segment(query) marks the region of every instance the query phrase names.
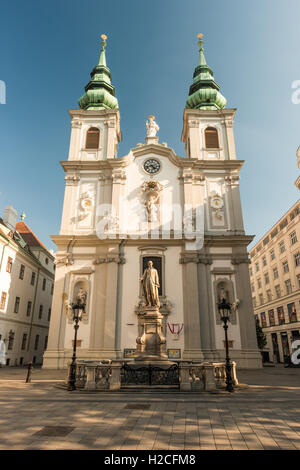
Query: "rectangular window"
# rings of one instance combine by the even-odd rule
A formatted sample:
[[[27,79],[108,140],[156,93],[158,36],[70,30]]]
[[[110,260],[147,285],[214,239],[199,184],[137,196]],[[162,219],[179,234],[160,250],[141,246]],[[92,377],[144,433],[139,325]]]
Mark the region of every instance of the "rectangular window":
[[[298,288],[300,288],[300,274],[297,275]]]
[[[261,288],[262,286],[260,277],[259,279],[258,277],[257,282],[258,288]]]
[[[296,231],[293,231],[290,235],[291,244],[295,244],[297,242],[297,238]]]
[[[25,266],[23,265],[21,265],[19,276],[19,279],[23,280],[24,278]]]
[[[259,315],[261,315],[261,324],[262,328],[267,327],[267,325],[266,316],[264,312],[263,312]]]
[[[257,262],[256,264],[255,262],[256,272],[260,271],[259,270],[259,263]]]
[[[269,275],[267,272],[265,275],[265,284],[269,284]]]
[[[250,274],[251,277],[253,274],[252,266],[249,270]]]
[[[253,307],[255,308],[257,303],[256,302],[256,297],[254,297],[252,298],[253,302]]]
[[[50,321],[51,315],[51,308],[49,308],[48,313],[48,321]]]
[[[20,297],[16,297],[15,301],[14,312],[14,313],[18,313],[19,309],[20,301]]]
[[[287,305],[288,310],[289,320],[290,323],[295,322],[297,321],[297,317],[295,303],[293,302]]]
[[[285,219],[280,223],[280,230],[281,230],[288,225],[288,221],[289,220]]]
[[[46,285],[46,279],[45,278],[43,279],[42,290],[45,291]]]
[[[255,291],[255,287],[254,284],[251,284],[251,291],[254,292]]]
[[[275,290],[277,298],[280,298],[281,294],[281,292],[280,285],[276,285],[275,288]]]
[[[44,350],[48,349],[47,348],[48,340],[48,336],[45,336],[44,346]]]
[[[269,236],[268,236],[263,240],[263,244],[264,246],[268,244],[269,240]]]
[[[273,270],[273,274],[275,280],[276,279],[279,277],[278,271],[278,269],[276,266]]]
[[[282,241],[279,243],[279,247],[280,253],[283,253],[285,250],[285,246],[284,241]]]
[[[7,294],[6,292],[2,292],[1,296],[0,309],[3,310],[5,309]]]
[[[272,309],[268,311],[269,320],[270,326],[275,326],[275,317],[274,310]]]
[[[14,341],[14,337],[15,333],[12,331],[9,332],[8,345],[8,350],[12,350],[13,348]]]
[[[13,259],[10,257],[8,257],[7,262],[6,268],[6,272],[11,273],[12,269]]]
[[[271,260],[274,260],[275,258],[275,251],[273,248],[270,252],[270,256]]]
[[[287,261],[285,261],[281,264],[283,265],[283,269],[284,273],[290,272],[289,271],[289,266]]]
[[[267,296],[269,303],[272,299],[272,294],[270,289],[268,290],[267,291]]]
[[[266,256],[263,256],[262,261],[263,259],[263,266],[266,266],[267,265],[267,261]]]
[[[31,281],[31,285],[34,285],[35,284],[35,280],[36,274],[35,272],[32,272]]]
[[[36,335],[35,340],[35,342],[34,349],[37,350],[39,345],[39,335]]]
[[[276,227],[271,233],[271,238],[273,238],[278,234],[278,230]]]
[[[278,321],[279,325],[281,325],[285,323],[284,311],[282,306],[278,307],[277,308]]]
[[[286,289],[286,293],[288,294],[292,293],[292,287],[291,282],[290,280],[286,280],[285,283]]]
[[[262,305],[264,302],[263,294],[259,294],[260,305]]]
[[[51,289],[51,295],[53,295],[54,288],[54,284],[52,282]]]
[[[23,335],[21,349],[24,350],[25,350],[26,346],[27,338],[27,334],[24,333]]]
[[[32,303],[31,301],[28,301],[27,308],[26,316],[30,316],[31,311]]]
[[[39,309],[39,313],[38,318],[41,319],[42,317],[43,309],[43,305],[40,305]]]
[[[296,268],[298,266],[300,266],[300,254],[299,252],[294,255],[295,264]]]

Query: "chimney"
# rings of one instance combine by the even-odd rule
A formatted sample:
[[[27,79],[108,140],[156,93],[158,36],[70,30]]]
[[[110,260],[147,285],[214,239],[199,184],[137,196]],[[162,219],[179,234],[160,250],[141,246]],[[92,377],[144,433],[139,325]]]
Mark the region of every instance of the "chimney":
[[[11,206],[6,206],[4,210],[4,215],[3,220],[6,225],[11,229],[15,230],[18,214],[16,210]]]

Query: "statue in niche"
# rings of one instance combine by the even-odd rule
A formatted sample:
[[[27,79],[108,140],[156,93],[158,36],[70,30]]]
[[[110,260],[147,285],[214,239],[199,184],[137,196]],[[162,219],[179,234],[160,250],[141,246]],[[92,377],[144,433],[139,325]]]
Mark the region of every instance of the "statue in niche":
[[[224,301],[224,302],[229,303],[229,294],[228,290],[225,289],[224,284],[222,284],[219,286],[218,293],[218,302],[221,303]]]
[[[76,301],[77,305],[84,306],[84,311],[85,313],[85,309],[87,300],[87,292],[81,287],[80,287],[78,292],[76,296]]]
[[[159,278],[157,270],[153,266],[153,262],[148,260],[148,266],[145,270],[140,280],[143,284],[143,290],[146,303],[146,307],[160,307],[159,297],[158,293],[158,289],[160,286],[159,282]]]
[[[143,183],[142,188],[143,193],[144,191],[145,199],[144,203],[147,211],[148,222],[154,222],[158,221],[159,199],[159,195],[163,188],[161,184],[156,181],[148,181]]]
[[[147,137],[155,137],[157,132],[159,131],[159,127],[155,121],[155,116],[150,116],[152,115],[148,116],[149,121],[146,121]]]

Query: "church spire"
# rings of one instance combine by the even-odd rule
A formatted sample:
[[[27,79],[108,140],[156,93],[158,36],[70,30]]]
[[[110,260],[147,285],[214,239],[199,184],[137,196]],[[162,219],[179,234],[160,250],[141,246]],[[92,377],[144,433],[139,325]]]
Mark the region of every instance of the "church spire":
[[[199,60],[193,76],[193,84],[190,86],[189,95],[186,102],[186,108],[193,109],[207,109],[205,110],[221,109],[225,107],[226,103],[226,98],[219,92],[220,86],[214,81],[213,72],[206,62],[203,45],[203,34],[198,34],[199,42],[198,40],[199,50]]]
[[[81,97],[78,102],[80,108],[88,110],[93,110],[114,109],[118,108],[118,101],[115,95],[115,89],[111,83],[111,76],[110,71],[106,64],[106,58],[105,49],[107,36],[103,34],[101,36],[101,48],[99,62],[93,69],[91,73],[91,79],[85,88],[85,92]]]

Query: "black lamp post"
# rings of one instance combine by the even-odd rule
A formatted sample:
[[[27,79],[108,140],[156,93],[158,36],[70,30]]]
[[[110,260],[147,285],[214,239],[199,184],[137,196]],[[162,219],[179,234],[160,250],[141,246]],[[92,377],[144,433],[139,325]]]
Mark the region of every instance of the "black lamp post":
[[[82,312],[84,311],[85,305],[83,304],[77,303],[72,305],[73,317],[75,334],[74,335],[73,353],[72,360],[70,367],[70,371],[67,390],[72,391],[76,389],[76,384],[75,386],[76,378],[76,357],[77,337],[77,333],[79,326],[79,322],[82,318]]]
[[[223,323],[223,327],[225,331],[225,336],[226,358],[226,389],[229,393],[234,391],[233,382],[231,374],[231,367],[229,355],[229,350],[227,330],[228,330],[228,322],[230,321],[231,305],[223,298],[220,304],[218,304],[218,309],[220,316],[221,319]]]

